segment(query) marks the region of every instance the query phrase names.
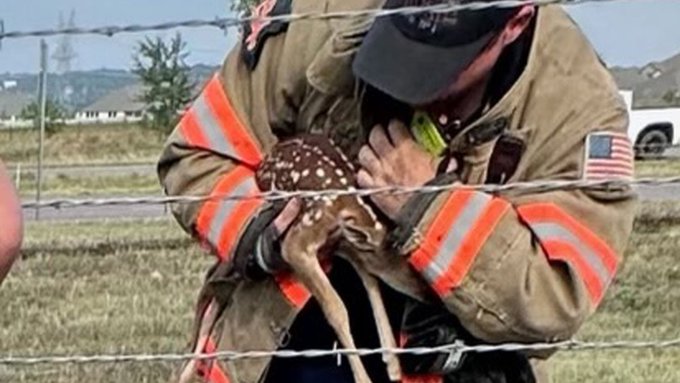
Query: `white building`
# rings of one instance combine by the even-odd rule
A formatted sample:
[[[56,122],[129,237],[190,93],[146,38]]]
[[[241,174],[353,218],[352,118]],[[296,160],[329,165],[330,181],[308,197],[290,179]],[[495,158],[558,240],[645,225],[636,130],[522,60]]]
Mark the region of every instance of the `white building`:
[[[17,81],[13,80],[6,80],[4,81],[3,82],[2,87],[4,90],[8,90],[17,88],[18,84]]]
[[[142,120],[144,114],[145,106],[139,99],[141,96],[143,88],[138,84],[134,84],[114,91],[106,95],[88,106],[77,112],[74,119],[68,123],[82,124],[97,123],[116,123],[137,122]]]

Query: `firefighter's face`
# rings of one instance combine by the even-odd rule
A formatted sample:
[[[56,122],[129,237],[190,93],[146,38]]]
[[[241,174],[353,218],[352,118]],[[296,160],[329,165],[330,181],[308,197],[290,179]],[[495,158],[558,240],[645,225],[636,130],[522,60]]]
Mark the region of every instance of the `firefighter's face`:
[[[440,100],[451,98],[456,98],[466,94],[472,89],[479,86],[483,86],[498,60],[504,48],[515,41],[529,25],[535,14],[535,8],[530,5],[526,5],[519,10],[508,22],[495,38],[491,40],[482,52],[477,57],[458,77],[451,85],[448,89],[446,93],[441,96]]]

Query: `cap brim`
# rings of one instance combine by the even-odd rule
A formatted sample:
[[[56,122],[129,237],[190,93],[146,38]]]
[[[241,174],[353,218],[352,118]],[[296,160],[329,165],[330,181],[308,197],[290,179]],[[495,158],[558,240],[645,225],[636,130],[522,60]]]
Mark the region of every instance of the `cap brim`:
[[[452,47],[444,47],[427,44],[409,39],[395,27],[389,17],[378,17],[365,37],[353,62],[353,69],[356,76],[370,85],[398,100],[411,105],[424,105],[438,98],[483,49],[494,36],[490,33],[471,43]]]

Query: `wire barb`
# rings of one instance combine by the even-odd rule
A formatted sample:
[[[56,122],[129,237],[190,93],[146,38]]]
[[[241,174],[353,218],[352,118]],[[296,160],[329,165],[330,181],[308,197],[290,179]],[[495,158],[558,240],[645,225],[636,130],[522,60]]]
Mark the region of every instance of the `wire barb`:
[[[268,17],[254,16],[217,18],[213,20],[197,19],[146,25],[107,26],[88,28],[72,28],[1,32],[0,40],[8,38],[43,37],[59,35],[101,35],[110,37],[116,34],[146,32],[182,28],[214,27],[220,29],[234,28],[256,20],[263,22],[294,22],[308,20],[320,20],[343,19],[367,17],[383,17],[397,14],[406,15],[411,15],[430,12],[437,13],[444,13],[482,10],[490,8],[505,8],[531,4],[538,6],[561,4],[568,5],[586,3],[600,3],[620,0],[500,0],[491,2],[474,2],[463,4],[458,4],[452,1],[428,6],[414,6],[389,9],[370,9],[330,12],[313,12],[294,14],[287,14]]]

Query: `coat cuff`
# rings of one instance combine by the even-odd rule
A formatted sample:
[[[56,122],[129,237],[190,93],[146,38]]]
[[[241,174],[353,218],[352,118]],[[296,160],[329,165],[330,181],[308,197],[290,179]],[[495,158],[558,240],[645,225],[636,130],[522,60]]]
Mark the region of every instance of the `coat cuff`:
[[[388,236],[387,240],[388,245],[402,255],[406,255],[410,253],[416,238],[417,228],[420,224],[427,211],[434,201],[442,193],[429,192],[431,193],[415,193],[401,209],[395,221],[395,227]],[[429,182],[424,186],[441,186],[453,183],[459,181],[459,176],[454,172],[444,173],[439,175]]]
[[[274,203],[265,205],[262,209],[259,214],[252,218],[243,232],[238,242],[234,257],[234,267],[243,275],[250,279],[257,280],[261,280],[271,273],[270,266],[263,267],[262,262],[263,259],[271,260],[278,256],[280,259],[280,252],[276,253],[275,237],[271,234],[271,223],[283,209],[285,205],[285,201],[280,201]]]

